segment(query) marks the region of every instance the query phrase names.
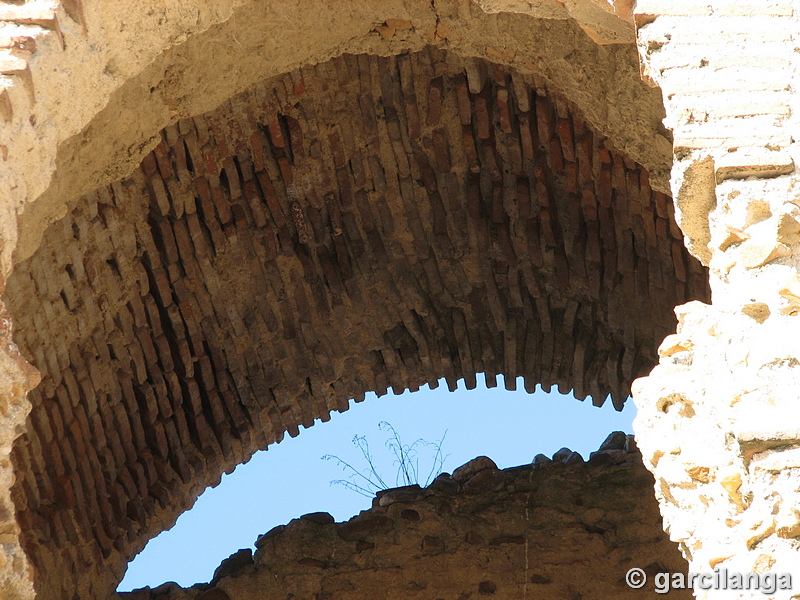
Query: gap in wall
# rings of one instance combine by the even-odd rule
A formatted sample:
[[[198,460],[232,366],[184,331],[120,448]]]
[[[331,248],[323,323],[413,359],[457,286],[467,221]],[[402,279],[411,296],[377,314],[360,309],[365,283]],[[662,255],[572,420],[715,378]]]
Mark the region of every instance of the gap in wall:
[[[476,390],[466,390],[462,379],[457,391],[449,392],[443,379],[434,391],[426,386],[419,391],[379,397],[367,393],[366,402],[353,403],[346,413],[333,412],[329,422],[301,431],[297,438],[287,438],[267,451],[259,452],[229,475],[224,475],[219,486],[206,490],[192,509],[180,516],[175,526],[154,538],[130,564],[118,591],[124,591],[174,581],[185,587],[210,580],[220,562],[239,549],[252,547],[258,535],[305,513],[325,510],[341,522],[370,507],[369,499],[330,482],[348,475],[334,462],[320,459],[330,453],[361,467],[366,464],[351,439],[356,435],[366,436],[380,472],[394,478],[396,469],[384,444],[389,434],[378,429],[378,423],[385,420],[393,425],[406,445],[419,438],[437,442],[446,430],[442,449],[447,456],[443,470],[448,472],[479,455],[489,456],[502,468],[529,463],[538,452],[550,456],[564,445],[588,458],[612,430],[631,432],[636,409],[629,398],[622,412],[614,411],[609,401],[601,409],[559,393],[555,388],[548,394],[538,386],[534,394],[526,393],[519,377],[516,391],[506,391],[501,375],[496,388],[487,388],[480,376]],[[420,452],[421,463],[430,455]]]

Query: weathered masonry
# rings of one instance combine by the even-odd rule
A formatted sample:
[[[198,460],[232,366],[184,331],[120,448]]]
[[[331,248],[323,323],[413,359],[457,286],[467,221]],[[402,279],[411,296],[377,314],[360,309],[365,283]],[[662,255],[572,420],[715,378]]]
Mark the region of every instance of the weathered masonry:
[[[794,427],[800,287],[794,253],[800,234],[794,175],[794,3],[542,1],[532,5],[493,0],[320,2],[300,9],[266,1],[168,2],[155,6],[81,0],[0,2],[0,220],[4,351],[0,355],[0,590],[8,598],[108,598],[131,557],[190,506],[200,492],[253,453],[370,391],[416,389],[426,383],[524,378],[526,390],[540,383],[620,408],[632,389],[640,412],[636,431],[668,531],[696,572],[722,566],[747,572],[786,569],[794,562],[800,521],[794,500],[800,425]]]
[[[576,454],[562,448],[553,461],[539,454],[536,463],[500,470],[488,457],[479,457],[456,469],[452,476],[442,474],[426,488],[408,486],[378,493],[371,508],[344,523],[335,523],[330,513],[307,513],[258,537],[255,554],[249,549],[240,550],[224,560],[205,584],[183,588],[172,582],[119,595],[120,600],[237,600],[318,597],[357,600],[366,596],[398,599],[410,597],[476,597],[569,598],[634,600],[658,588],[653,581],[658,573],[686,573],[686,563],[676,546],[664,534],[656,500],[648,493],[653,483],[629,437],[615,431],[586,463],[575,459]],[[652,579],[646,590],[630,588],[625,581],[626,571],[638,565]],[[692,598],[690,588],[669,591],[675,598]]]

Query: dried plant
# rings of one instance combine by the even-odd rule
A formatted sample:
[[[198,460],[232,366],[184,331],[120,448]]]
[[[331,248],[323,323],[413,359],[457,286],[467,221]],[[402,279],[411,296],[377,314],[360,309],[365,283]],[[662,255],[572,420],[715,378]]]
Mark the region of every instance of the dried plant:
[[[442,446],[447,432],[446,430],[438,441],[430,442],[420,438],[411,444],[403,444],[399,434],[391,424],[382,420],[378,425],[379,430],[389,432],[389,436],[384,445],[392,456],[395,469],[394,486],[400,486],[417,484],[425,488],[442,472],[445,461],[449,455],[443,455]],[[361,470],[336,455],[324,455],[321,459],[335,461],[345,471],[350,473],[346,478],[331,481],[331,485],[343,485],[348,489],[367,497],[372,497],[378,491],[390,488],[381,474],[369,447],[366,436],[355,435],[352,441],[360,452],[366,466]],[[432,456],[430,460],[430,467],[424,480],[420,477],[421,471],[419,450],[427,449]]]

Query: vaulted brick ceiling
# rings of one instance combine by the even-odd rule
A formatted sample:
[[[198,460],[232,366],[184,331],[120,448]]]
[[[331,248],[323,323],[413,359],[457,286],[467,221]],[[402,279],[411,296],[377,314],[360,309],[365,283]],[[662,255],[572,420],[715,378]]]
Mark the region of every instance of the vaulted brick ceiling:
[[[208,114],[181,121],[163,131],[161,142],[130,177],[79,200],[69,214],[49,228],[37,253],[16,268],[6,291],[20,349],[42,373],[42,382],[32,394],[28,431],[16,441],[13,457],[18,475],[14,496],[42,598],[105,598],[134,553],[190,506],[199,493],[257,450],[341,409],[370,391],[415,389],[444,377],[451,389],[461,377],[470,388],[482,372],[491,386],[500,373],[510,388],[521,375],[528,390],[555,385],[601,404],[609,394],[620,409],[633,378],[653,367],[657,343],[674,328],[673,306],[708,296],[705,272],[685,251],[668,196],[650,190],[647,173],[594,134],[556,91],[537,88],[535,79],[488,63],[471,63],[468,76],[460,59],[435,49],[395,57],[345,56],[261,83]]]

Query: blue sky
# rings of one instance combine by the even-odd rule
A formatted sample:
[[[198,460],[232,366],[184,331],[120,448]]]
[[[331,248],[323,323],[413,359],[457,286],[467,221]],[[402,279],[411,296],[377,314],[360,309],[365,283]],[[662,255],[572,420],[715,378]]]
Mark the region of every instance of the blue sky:
[[[437,441],[446,433],[442,448],[447,457],[443,470],[449,472],[476,456],[487,455],[503,468],[531,462],[538,452],[549,456],[565,445],[586,457],[600,445],[610,431],[620,430],[631,434],[635,409],[630,399],[621,413],[614,410],[609,400],[601,409],[556,392],[527,394],[519,380],[517,392],[506,391],[499,376],[497,388],[487,389],[480,378],[478,389],[467,391],[460,381],[458,390],[451,393],[443,382],[437,389],[377,397],[372,393],[361,403],[352,402],[346,413],[333,413],[329,423],[316,422],[314,426],[259,453],[199,498],[193,509],[183,514],[172,529],[158,536],[132,561],[118,590],[122,591],[174,581],[183,586],[209,581],[219,563],[240,548],[252,547],[259,534],[308,512],[328,511],[340,522],[370,507],[370,500],[330,481],[348,476],[335,462],[322,460],[322,456],[330,453],[362,468],[366,464],[352,441],[355,435],[366,436],[378,470],[392,486],[397,468],[384,444],[389,434],[377,428],[380,421],[390,422],[406,445],[417,439]],[[430,455],[423,450],[419,454],[421,466]]]

